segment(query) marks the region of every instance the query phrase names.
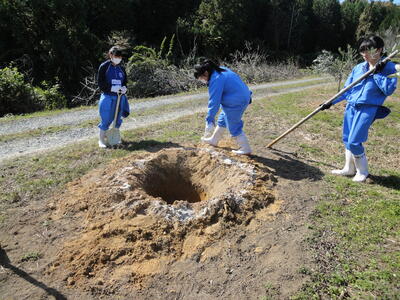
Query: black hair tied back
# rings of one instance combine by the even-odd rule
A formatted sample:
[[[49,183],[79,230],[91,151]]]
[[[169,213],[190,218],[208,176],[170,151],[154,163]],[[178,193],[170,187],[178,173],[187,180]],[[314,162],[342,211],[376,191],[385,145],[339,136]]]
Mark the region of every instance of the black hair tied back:
[[[224,72],[225,70],[221,68],[218,64],[213,61],[209,59],[206,59],[200,63],[195,65],[194,68],[195,69],[194,76],[197,79],[207,71],[210,75],[215,71],[220,72]]]

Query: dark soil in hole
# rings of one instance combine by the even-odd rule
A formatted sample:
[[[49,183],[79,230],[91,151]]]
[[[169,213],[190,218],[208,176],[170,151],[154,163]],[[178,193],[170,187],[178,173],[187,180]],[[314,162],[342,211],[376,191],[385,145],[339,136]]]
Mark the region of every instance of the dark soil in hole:
[[[180,170],[178,166],[159,166],[156,168],[152,168],[151,172],[147,171],[145,182],[143,184],[143,189],[150,195],[154,197],[160,197],[169,204],[173,204],[175,201],[180,200],[186,201],[190,203],[194,203],[206,200],[206,195],[203,187],[198,184],[194,185],[191,180],[191,175],[189,170]]]

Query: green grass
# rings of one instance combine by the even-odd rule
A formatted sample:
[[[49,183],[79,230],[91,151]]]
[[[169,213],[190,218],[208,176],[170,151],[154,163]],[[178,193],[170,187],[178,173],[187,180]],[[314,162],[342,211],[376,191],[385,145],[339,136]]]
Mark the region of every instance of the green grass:
[[[315,299],[323,293],[332,299],[338,299],[345,294],[354,299],[394,299],[398,292],[398,282],[400,274],[400,253],[398,247],[400,239],[400,196],[398,191],[388,188],[375,185],[356,184],[344,178],[328,176],[327,180],[333,189],[318,206],[314,220],[314,238],[310,241],[318,255],[335,257],[335,266],[320,266],[321,270],[315,272],[311,272],[312,280],[295,299]],[[330,231],[334,237],[334,243],[323,236]],[[317,244],[329,245],[326,247],[317,246]]]
[[[30,261],[36,261],[43,257],[43,255],[41,253],[37,252],[31,252],[26,254],[21,258],[21,262]]]
[[[400,106],[399,102],[391,100],[388,104],[394,112],[385,120],[379,120],[374,124],[366,147],[373,176],[374,184],[359,184],[352,182],[351,178],[331,176],[326,176],[327,191],[317,208],[313,218],[312,231],[309,238],[309,244],[314,249],[315,255],[325,262],[318,265],[316,270],[306,270],[311,279],[293,299],[341,299],[345,298],[354,299],[398,299],[400,294],[399,278],[400,274],[400,251],[399,247],[400,239],[400,176],[398,160],[398,150],[400,146],[400,127],[398,126]],[[342,111],[333,110],[320,115],[309,122],[307,131],[318,132],[333,131],[339,126],[338,122],[342,115]],[[308,152],[317,159],[325,159],[320,155],[319,146],[325,150],[335,149],[329,135],[324,133],[320,139],[318,148],[308,143],[299,145],[303,150]],[[399,100],[399,93],[396,94],[395,100]]]
[[[48,110],[36,112],[35,113],[16,115],[10,115],[3,117],[0,118],[0,124],[12,121],[21,120],[27,120],[31,118],[40,117],[44,117],[56,115],[63,113],[75,111],[79,111],[92,108],[94,107],[90,106],[79,106],[81,107],[72,108],[68,108],[53,110]]]
[[[50,134],[59,132],[64,131],[74,126],[68,126],[62,125],[64,126],[52,126],[33,130],[25,131],[26,132],[12,134],[2,135],[0,133],[0,142],[6,142],[14,140],[21,139],[38,136]]]
[[[389,117],[374,124],[366,147],[371,171],[374,176],[374,184],[358,184],[345,177],[326,176],[322,179],[326,189],[307,227],[310,231],[306,241],[318,260],[316,266],[303,266],[298,271],[311,279],[292,299],[397,299],[399,294],[400,260],[400,173],[399,169],[400,129],[399,125],[400,95],[398,91],[388,102],[393,112]],[[191,116],[141,129],[131,130],[123,133],[125,144],[119,149],[99,149],[96,140],[82,142],[57,150],[31,156],[16,158],[0,165],[0,206],[3,213],[0,217],[0,229],[4,226],[9,217],[6,212],[6,208],[18,206],[26,201],[40,201],[63,189],[67,183],[95,168],[105,166],[114,159],[124,157],[134,152],[153,152],[166,147],[198,142],[204,126],[204,113]],[[245,116],[245,128],[255,149],[264,149],[271,136],[270,128],[276,123],[278,131],[283,131],[309,113],[320,103],[334,93],[334,87],[325,87],[254,101]],[[332,164],[343,164],[343,146],[341,142],[341,121],[344,107],[336,107],[318,114],[280,142],[298,155],[299,159],[311,161],[328,174]],[[278,295],[273,282],[266,284],[264,299],[272,299]],[[305,135],[316,135],[311,139],[304,139]]]

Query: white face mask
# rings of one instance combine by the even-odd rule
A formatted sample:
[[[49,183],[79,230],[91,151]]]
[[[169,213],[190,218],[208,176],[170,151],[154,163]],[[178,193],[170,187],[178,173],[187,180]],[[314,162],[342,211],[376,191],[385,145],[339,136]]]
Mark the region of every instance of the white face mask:
[[[207,84],[208,82],[208,81],[204,79],[200,79],[200,80],[203,84]]]
[[[123,60],[121,58],[117,58],[113,57],[115,58],[111,58],[111,61],[116,65],[117,65]]]

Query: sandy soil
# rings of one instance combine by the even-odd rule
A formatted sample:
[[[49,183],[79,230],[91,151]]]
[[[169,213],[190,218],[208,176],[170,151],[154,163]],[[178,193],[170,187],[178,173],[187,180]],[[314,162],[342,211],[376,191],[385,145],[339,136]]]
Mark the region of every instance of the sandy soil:
[[[8,223],[7,234],[2,235],[0,282],[1,299],[249,299],[258,299],[264,296],[279,299],[286,299],[300,288],[308,277],[299,271],[304,266],[310,267],[311,259],[303,242],[308,218],[318,198],[322,173],[317,169],[300,161],[290,153],[267,151],[248,157],[234,157],[228,149],[185,144],[184,148],[163,149],[157,152],[131,156],[114,162],[105,168],[95,170],[69,185],[63,193],[40,202],[36,201],[23,208],[15,209],[15,221]],[[42,254],[40,263],[29,258],[15,259],[24,255],[26,249],[36,249]]]

